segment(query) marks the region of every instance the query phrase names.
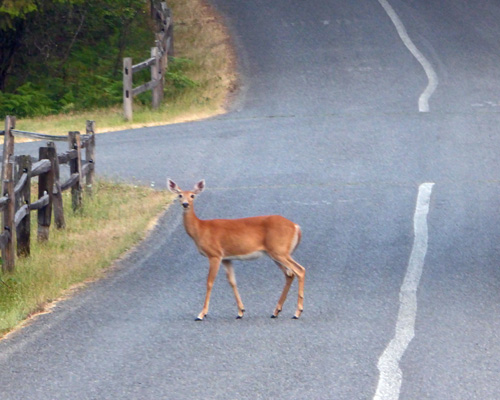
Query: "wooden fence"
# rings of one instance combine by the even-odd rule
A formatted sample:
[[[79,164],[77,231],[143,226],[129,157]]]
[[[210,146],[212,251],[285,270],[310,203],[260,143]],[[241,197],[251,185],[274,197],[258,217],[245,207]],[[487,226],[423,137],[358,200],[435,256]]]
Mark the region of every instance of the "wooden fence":
[[[151,48],[151,56],[150,58],[135,65],[132,64],[132,58],[128,57],[123,59],[123,96],[124,118],[131,121],[133,117],[133,112],[132,105],[134,96],[146,91],[152,90],[152,108],[158,108],[163,99],[164,75],[166,69],[168,65],[168,56],[173,56],[173,24],[170,10],[165,2],[158,3],[151,0],[151,14],[157,26],[156,41],[156,46]],[[143,85],[133,88],[133,74],[142,70],[150,66],[151,76],[151,80]]]
[[[93,121],[87,121],[86,135],[82,135],[78,132],[69,132],[67,137],[20,131],[15,129],[15,118],[7,116],[5,122],[2,168],[2,197],[0,197],[0,212],[3,212],[3,227],[0,231],[0,247],[2,251],[2,271],[13,271],[15,264],[15,254],[22,257],[30,254],[30,211],[37,210],[38,229],[37,234],[38,240],[43,241],[48,240],[53,211],[55,224],[58,229],[64,229],[65,223],[62,196],[63,191],[71,189],[73,209],[78,209],[82,203],[82,190],[84,178],[87,192],[91,195],[95,167],[95,125]],[[49,140],[46,146],[39,148],[39,161],[34,163],[29,155],[14,156],[15,136]],[[38,200],[31,202],[31,179],[38,176]],[[69,150],[61,154],[57,153],[54,141],[67,141],[69,145]],[[69,178],[64,182],[60,182],[60,167],[63,163],[69,165]],[[85,150],[85,160],[82,160],[82,150]]]

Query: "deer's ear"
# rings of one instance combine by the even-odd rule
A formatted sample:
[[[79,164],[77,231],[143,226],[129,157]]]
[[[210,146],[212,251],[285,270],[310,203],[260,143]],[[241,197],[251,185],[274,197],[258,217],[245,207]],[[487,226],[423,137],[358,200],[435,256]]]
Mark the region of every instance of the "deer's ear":
[[[181,190],[176,183],[169,178],[167,180],[167,186],[170,191],[174,193],[178,194],[182,191]]]
[[[202,192],[205,188],[205,181],[204,179],[200,181],[195,185],[193,192],[194,194],[198,194]]]

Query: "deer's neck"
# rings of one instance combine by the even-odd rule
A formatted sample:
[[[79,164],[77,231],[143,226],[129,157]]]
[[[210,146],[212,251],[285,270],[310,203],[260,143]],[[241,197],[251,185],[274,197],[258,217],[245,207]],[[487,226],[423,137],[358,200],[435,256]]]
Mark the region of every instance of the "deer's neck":
[[[194,208],[192,205],[189,209],[185,210],[183,214],[184,226],[186,231],[191,238],[196,241],[198,237],[200,221],[197,217],[195,213]]]

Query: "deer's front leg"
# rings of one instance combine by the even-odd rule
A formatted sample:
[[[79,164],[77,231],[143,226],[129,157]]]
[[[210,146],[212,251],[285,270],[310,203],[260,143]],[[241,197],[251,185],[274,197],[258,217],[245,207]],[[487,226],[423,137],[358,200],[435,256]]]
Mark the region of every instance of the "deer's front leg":
[[[244,305],[243,304],[239,293],[237,288],[236,277],[235,279],[234,269],[231,261],[227,260],[223,260],[222,263],[224,266],[226,271],[227,279],[233,290],[236,299],[238,310],[238,314],[237,319],[241,319],[245,311]]]
[[[218,272],[220,266],[221,258],[215,257],[211,257],[213,258],[209,258],[209,270],[207,280],[207,287],[205,300],[204,305],[202,310],[196,319],[196,321],[202,321],[208,312],[209,308],[210,297],[214,282]]]

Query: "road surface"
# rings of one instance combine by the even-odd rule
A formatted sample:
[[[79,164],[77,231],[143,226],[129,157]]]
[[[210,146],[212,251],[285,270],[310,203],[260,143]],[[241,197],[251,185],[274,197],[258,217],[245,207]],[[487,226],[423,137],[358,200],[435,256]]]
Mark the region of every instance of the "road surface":
[[[222,272],[216,280],[209,316],[202,324],[193,320],[202,308],[208,264],[183,230],[180,205],[171,206],[152,236],[109,277],[93,285],[0,344],[0,383],[2,399],[435,399],[500,399],[500,265],[500,145],[500,6],[497,1],[331,0],[212,0],[231,28],[237,50],[243,87],[228,114],[204,121],[98,135],[98,172],[101,176],[165,188],[167,175],[185,189],[204,177],[208,188],[196,201],[200,218],[227,218],[279,213],[301,225],[304,237],[294,257],[306,268],[305,310],[300,320],[292,320],[298,291],[295,282],[279,319],[269,319],[284,284],[283,275],[269,259],[236,263],[236,276],[247,313],[239,321],[233,295]]]

